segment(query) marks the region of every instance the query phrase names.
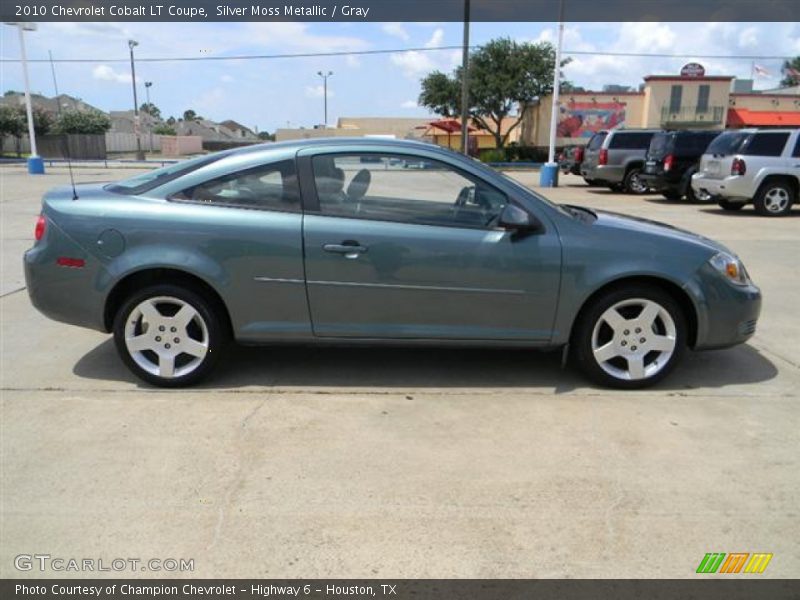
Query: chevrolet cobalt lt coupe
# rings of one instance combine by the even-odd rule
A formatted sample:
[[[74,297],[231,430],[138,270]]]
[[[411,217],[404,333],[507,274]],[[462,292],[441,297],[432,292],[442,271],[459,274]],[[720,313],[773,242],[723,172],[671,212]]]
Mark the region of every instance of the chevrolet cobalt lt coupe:
[[[203,156],[117,182],[55,189],[45,194],[32,248],[23,257],[31,302],[49,318],[112,333],[121,359],[139,377],[157,386],[188,386],[209,373],[230,339],[242,344],[271,344],[277,342],[467,344],[562,348],[597,383],[624,388],[643,387],[664,378],[688,349],[726,348],[753,336],[762,298],[738,257],[716,242],[666,225],[573,206],[559,206],[476,161],[426,143],[342,138],[255,146]]]

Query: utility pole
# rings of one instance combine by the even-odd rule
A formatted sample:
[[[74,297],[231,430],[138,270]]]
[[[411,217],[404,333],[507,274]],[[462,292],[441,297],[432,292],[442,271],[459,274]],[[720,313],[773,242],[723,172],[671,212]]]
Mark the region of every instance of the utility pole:
[[[461,109],[461,152],[467,156],[469,153],[468,143],[469,137],[469,86],[468,77],[469,55],[470,4],[470,0],[464,0],[464,19],[463,42],[462,67],[462,86]]]
[[[560,76],[561,56],[564,28],[564,0],[560,0],[559,7],[558,39],[556,49],[553,82],[553,86],[548,153],[548,162],[542,167],[540,175],[540,185],[543,187],[558,187],[558,165],[555,161],[555,149],[557,138],[557,120],[559,112]]]
[[[323,78],[324,84],[324,128],[327,129],[328,121],[327,96],[328,96],[327,89],[327,83],[328,77],[332,76],[333,72],[329,70],[326,74],[319,70],[318,75]]]
[[[153,83],[154,82],[146,81],[144,83],[146,90],[146,100],[148,109],[147,113],[149,117],[149,151],[152,153],[154,149],[153,146],[153,121],[154,117],[152,113],[152,103],[151,105],[149,90]]]
[[[137,95],[135,71],[134,58],[134,48],[138,45],[137,41],[130,39],[128,42],[130,53],[130,58],[132,82],[134,109],[134,131],[136,138],[136,144],[137,148],[136,159],[141,161],[145,159],[144,153],[142,150],[139,112]]]

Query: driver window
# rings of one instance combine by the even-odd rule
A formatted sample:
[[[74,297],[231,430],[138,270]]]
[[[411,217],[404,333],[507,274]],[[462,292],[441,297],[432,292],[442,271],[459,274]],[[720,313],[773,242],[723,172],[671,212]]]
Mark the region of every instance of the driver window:
[[[321,213],[334,216],[456,227],[487,228],[494,224],[508,201],[505,194],[482,182],[467,177],[440,162],[412,157],[370,154],[316,156],[313,160],[313,169]]]

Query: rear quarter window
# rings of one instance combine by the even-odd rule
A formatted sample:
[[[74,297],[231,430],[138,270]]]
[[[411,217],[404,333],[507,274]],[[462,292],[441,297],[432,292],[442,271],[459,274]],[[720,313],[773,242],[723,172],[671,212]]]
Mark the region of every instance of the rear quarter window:
[[[781,155],[785,147],[789,137],[790,133],[772,132],[760,132],[754,134],[751,138],[744,143],[739,153],[744,155],[777,157]]]
[[[748,138],[751,134],[743,132],[727,132],[718,135],[709,145],[705,153],[725,156],[737,153],[740,149],[742,145]]]
[[[690,156],[699,156],[703,154],[710,144],[719,134],[716,132],[700,133],[678,136],[675,151],[681,155]]]
[[[615,149],[647,149],[655,132],[621,132],[613,135],[608,148]]]
[[[599,149],[602,145],[605,139],[607,134],[603,133],[595,133],[592,137],[587,145],[587,149],[591,150],[595,150]]]

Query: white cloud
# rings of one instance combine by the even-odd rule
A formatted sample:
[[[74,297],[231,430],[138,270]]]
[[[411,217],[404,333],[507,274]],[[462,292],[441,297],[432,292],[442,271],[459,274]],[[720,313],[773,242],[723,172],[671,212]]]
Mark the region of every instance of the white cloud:
[[[357,50],[363,50],[369,46],[368,42],[361,38],[350,36],[326,35],[318,35],[310,32],[308,24],[296,22],[256,22],[244,24],[245,38],[251,43],[256,43],[263,46],[275,47],[287,51],[323,52]]]
[[[220,77],[220,81],[226,83],[230,83],[234,81],[233,77],[227,74],[225,74]]]
[[[739,47],[746,48],[754,48],[759,46],[758,31],[756,27],[748,27],[739,33],[738,42]]]
[[[107,65],[97,65],[92,71],[93,78],[104,81],[110,81],[118,83],[131,84],[131,77],[129,73],[119,72],[115,71],[113,68]]]
[[[347,55],[345,61],[347,66],[351,68],[357,68],[361,66],[361,61],[358,55]]]
[[[320,84],[315,86],[305,86],[305,93],[306,97],[311,98],[322,98],[325,94],[325,90],[324,86]],[[329,98],[333,97],[335,94],[333,90],[328,86],[327,94]]]
[[[404,41],[408,41],[410,38],[410,36],[406,30],[402,23],[394,22],[389,22],[383,24],[381,28],[383,32],[390,36],[398,38]]]
[[[401,104],[401,108],[408,109],[414,109],[419,107],[417,101],[415,100],[406,100]]]
[[[431,37],[425,44],[425,48],[432,48],[436,47],[441,46],[444,38],[444,32],[442,28],[436,28]]]
[[[211,114],[218,114],[225,109],[225,105],[227,98],[224,90],[219,87],[214,87],[206,90],[199,96],[190,102],[190,106],[192,106],[196,112],[208,118],[212,118]]]

